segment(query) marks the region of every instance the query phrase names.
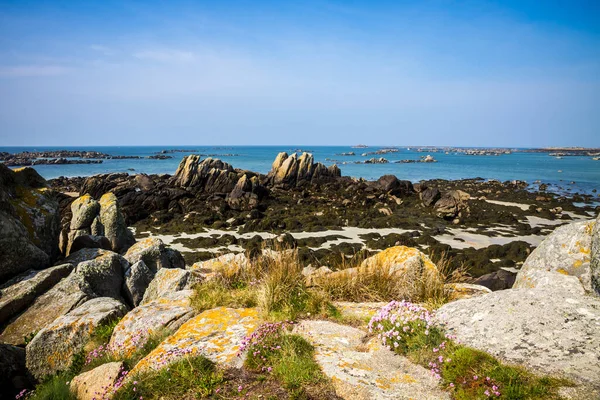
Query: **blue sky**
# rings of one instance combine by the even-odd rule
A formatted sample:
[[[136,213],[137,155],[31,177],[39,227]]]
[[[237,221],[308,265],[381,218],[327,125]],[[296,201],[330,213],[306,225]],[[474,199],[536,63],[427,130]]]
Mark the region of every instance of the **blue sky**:
[[[311,144],[459,145],[466,146],[600,146],[600,1],[259,1],[0,1],[0,145]]]

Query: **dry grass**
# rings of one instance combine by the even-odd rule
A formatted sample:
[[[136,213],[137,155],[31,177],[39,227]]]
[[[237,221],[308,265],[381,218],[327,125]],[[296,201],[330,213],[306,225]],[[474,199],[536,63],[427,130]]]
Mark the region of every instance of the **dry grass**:
[[[451,270],[450,261],[445,254],[442,254],[437,263],[437,271],[432,271],[426,268],[422,261],[419,268],[413,268],[400,273],[393,271],[389,265],[371,265],[367,268],[343,270],[327,276],[318,281],[318,287],[329,295],[333,300],[344,301],[375,301],[406,300],[425,303],[434,308],[448,301],[448,293],[444,285],[448,283],[464,282],[467,278],[466,270],[462,268],[457,270]]]
[[[219,271],[219,277],[196,286],[192,304],[199,312],[220,306],[235,307],[251,307],[258,306],[266,319],[277,320],[292,320],[300,317],[319,316],[326,316],[335,311],[329,300],[328,295],[322,291],[306,288],[297,249],[279,247],[274,250],[266,250],[250,261],[250,265],[224,268]]]
[[[400,273],[392,271],[389,265],[371,265],[367,268],[355,268],[356,260],[341,263],[334,273],[325,276],[311,287],[307,287],[297,249],[291,249],[280,246],[272,250],[265,250],[245,265],[229,265],[219,270],[219,277],[196,286],[192,304],[199,312],[220,306],[235,307],[259,307],[265,318],[272,320],[290,320],[309,317],[335,318],[340,316],[331,301],[351,301],[356,302],[402,300],[424,303],[430,308],[437,308],[448,301],[448,292],[444,285],[448,283],[464,282],[468,276],[465,269],[451,270],[451,263],[446,254],[442,254],[437,259],[437,271],[431,271],[422,260],[419,267],[408,269]]]

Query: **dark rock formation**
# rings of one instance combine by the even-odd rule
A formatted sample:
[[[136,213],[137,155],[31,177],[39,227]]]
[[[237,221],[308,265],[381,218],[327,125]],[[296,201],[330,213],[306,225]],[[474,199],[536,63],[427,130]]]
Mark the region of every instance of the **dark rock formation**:
[[[380,177],[377,183],[381,189],[388,193],[392,195],[401,197],[410,195],[414,193],[413,185],[410,181],[406,180],[399,180],[393,175],[385,175]]]
[[[487,274],[481,276],[474,281],[475,284],[487,287],[493,291],[509,289],[512,288],[516,278],[516,273],[500,269],[500,270]]]
[[[420,198],[425,206],[430,206],[434,204],[441,198],[441,194],[439,190],[436,188],[428,188],[426,189],[420,193]]]
[[[2,399],[14,399],[16,395],[24,389],[28,389],[31,385],[26,367],[26,355],[25,349],[7,344],[0,343],[0,386]]]

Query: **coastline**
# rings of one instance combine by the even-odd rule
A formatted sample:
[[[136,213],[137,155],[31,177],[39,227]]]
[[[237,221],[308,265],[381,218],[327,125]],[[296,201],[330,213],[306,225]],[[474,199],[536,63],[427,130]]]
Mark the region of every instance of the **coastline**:
[[[106,191],[113,191],[121,202],[128,224],[136,234],[136,238],[155,237],[181,251],[188,265],[231,252],[253,252],[276,239],[286,241],[298,247],[305,263],[319,266],[328,266],[342,259],[359,259],[386,247],[402,244],[418,248],[434,258],[443,256],[451,258],[454,268],[466,264],[474,278],[506,268],[518,268],[534,248],[557,226],[594,217],[596,210],[595,196],[588,194],[567,196],[553,192],[540,182],[534,185],[519,181],[502,182],[482,179],[447,180],[437,179],[411,183],[387,175],[375,180],[356,179],[345,176],[323,176],[305,181],[274,182],[278,171],[273,170],[268,174],[239,169],[218,160],[197,158],[197,166],[188,168],[185,157],[175,175],[113,174],[50,180],[53,189],[66,193],[62,210],[67,209],[74,196],[85,192],[97,197]],[[450,193],[463,193],[466,197],[451,204],[450,209],[440,214],[435,206],[441,197]],[[232,196],[243,177],[251,177],[255,184],[245,183],[232,203]],[[310,161],[310,165],[316,166],[321,164]]]

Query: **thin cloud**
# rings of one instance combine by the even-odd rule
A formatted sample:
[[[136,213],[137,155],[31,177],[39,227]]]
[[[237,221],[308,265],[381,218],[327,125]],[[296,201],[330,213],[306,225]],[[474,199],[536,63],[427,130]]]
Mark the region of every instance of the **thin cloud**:
[[[175,50],[148,50],[134,53],[133,57],[143,60],[148,60],[162,62],[188,62],[193,61],[196,57],[195,53],[189,51]]]
[[[43,77],[63,75],[69,71],[69,68],[64,67],[55,65],[22,65],[18,66],[10,66],[0,67],[0,77]]]

